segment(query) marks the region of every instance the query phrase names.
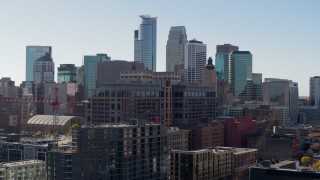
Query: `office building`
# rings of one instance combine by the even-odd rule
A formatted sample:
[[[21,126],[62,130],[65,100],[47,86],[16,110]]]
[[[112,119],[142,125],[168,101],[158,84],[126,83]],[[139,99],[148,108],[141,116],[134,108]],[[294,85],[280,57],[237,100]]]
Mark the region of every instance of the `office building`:
[[[54,72],[55,66],[54,68],[54,63],[50,54],[47,53],[47,54],[41,57],[34,61],[33,68],[33,81],[35,84],[48,83],[53,83],[54,81]]]
[[[247,147],[247,138],[251,135],[256,133],[256,125],[255,120],[252,119],[252,114],[248,114],[244,117],[228,119],[225,120],[225,145],[229,147],[243,147],[243,148]]]
[[[77,83],[77,79],[78,67],[77,67],[73,64],[60,64],[60,67],[58,67],[58,71],[57,76],[58,76],[57,83]]]
[[[184,26],[174,26],[172,27],[171,27],[169,32],[168,39],[166,47],[166,71],[169,72],[178,72],[174,70],[179,70],[182,66],[183,69],[185,62],[185,54],[186,46],[188,42],[187,38],[186,29]]]
[[[196,150],[219,146],[224,146],[225,142],[225,127],[223,122],[221,121],[211,121],[213,122],[198,123],[200,124],[189,126],[184,126],[178,127],[181,129],[190,131],[189,134],[189,141],[188,139],[189,145],[189,149],[187,150]]]
[[[252,100],[258,101],[262,101],[262,74],[260,73],[252,73]]]
[[[310,106],[315,106],[319,107],[320,105],[320,76],[313,76],[315,77],[310,77],[309,86],[309,98]]]
[[[51,58],[52,56],[52,50],[51,46],[26,46],[26,81],[33,81],[33,75],[34,61],[44,56],[48,53]]]
[[[155,72],[156,70],[156,59],[157,31],[157,19],[156,17],[152,17],[149,15],[139,15],[142,20],[142,21],[139,27],[139,30],[135,30],[134,33],[134,61],[141,62],[145,65],[146,68]]]
[[[15,85],[15,81],[12,81],[11,78],[7,77],[4,77],[0,79],[0,97],[13,98],[17,98],[18,95],[17,88]]]
[[[290,124],[289,107],[283,106],[271,106],[270,108],[272,111],[272,120],[274,123],[274,125],[281,126],[289,126]]]
[[[181,150],[185,151],[189,150],[188,145],[188,140],[190,131],[188,130],[184,130],[180,129],[177,127],[171,127],[168,129],[168,133],[171,149],[174,150]]]
[[[248,86],[252,80],[252,54],[248,51],[233,51],[229,56],[229,73],[228,75],[230,87],[230,91],[233,93],[234,97],[243,100],[251,100],[252,98],[252,93],[250,92],[251,88]]]
[[[110,124],[78,128],[73,130],[72,139],[73,147],[71,151],[49,152],[47,161],[48,171],[48,178],[53,179],[62,179],[66,178],[75,179],[126,179],[130,180],[137,179],[153,179],[164,180],[169,178],[169,153],[170,151],[166,131],[162,125],[158,124],[148,123],[138,120],[128,120],[127,124]]]
[[[271,105],[282,106],[289,107],[289,109],[290,123],[287,125],[292,125],[296,123],[297,123],[299,110],[298,106],[299,104],[298,83],[288,80],[280,79],[266,78],[264,83],[263,84],[263,101]]]
[[[0,179],[6,180],[17,179],[28,179],[39,180],[46,179],[46,166],[45,161],[37,160],[29,160],[25,161],[18,161],[5,163],[1,163],[0,166]]]
[[[186,76],[185,74],[186,80],[183,82],[203,84],[203,72],[205,68],[206,62],[207,48],[206,44],[203,44],[203,42],[194,39],[189,41],[187,45],[186,52],[185,62]]]
[[[112,61],[102,61],[97,63],[97,86],[98,88],[101,83],[111,82],[115,82],[120,79],[120,73],[122,72],[139,71],[143,71],[144,69],[144,64],[140,62],[132,62],[120,60],[114,60]]]
[[[225,44],[223,45],[218,45],[217,44],[216,49],[215,66],[217,74],[217,77],[219,81],[228,81],[229,65],[229,54],[234,51],[239,51],[239,47],[238,46],[234,46],[230,44]]]
[[[256,149],[225,147],[216,147],[214,148],[210,148],[193,151],[188,151],[172,150],[170,159],[171,163],[170,178],[174,180],[185,180],[208,179],[249,179],[249,168],[256,163],[257,157],[257,151]]]
[[[106,54],[98,54],[96,55],[85,55],[84,58],[84,86],[85,98],[88,98],[92,96],[92,92],[96,89],[97,73],[97,64],[98,62],[107,61],[111,61],[111,57],[110,57]]]

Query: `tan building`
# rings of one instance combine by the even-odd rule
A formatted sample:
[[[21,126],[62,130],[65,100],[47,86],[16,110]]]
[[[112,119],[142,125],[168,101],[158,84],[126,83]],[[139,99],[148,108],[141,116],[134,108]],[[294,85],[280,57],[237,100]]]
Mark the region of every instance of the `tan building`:
[[[46,179],[46,165],[45,161],[37,160],[29,160],[27,161],[19,161],[0,164],[0,179],[3,180],[22,179],[42,180]]]
[[[187,151],[188,149],[188,138],[190,131],[188,130],[180,130],[179,128],[175,127],[170,127],[168,131],[169,136],[170,140],[171,149],[174,150],[180,150]]]
[[[247,179],[249,176],[249,167],[253,166],[256,162],[257,156],[257,149],[242,148],[222,147],[214,147],[216,148],[205,149],[194,151],[186,151],[172,150],[171,157],[171,167],[170,178],[174,180],[189,180],[204,179],[208,180],[215,179],[223,179],[223,178],[239,180],[243,179]]]
[[[192,151],[188,151],[172,150],[171,157],[171,167],[170,178],[173,180],[188,180],[207,179],[207,180],[224,178],[232,175],[232,151],[228,150],[214,149],[201,149],[203,150]]]

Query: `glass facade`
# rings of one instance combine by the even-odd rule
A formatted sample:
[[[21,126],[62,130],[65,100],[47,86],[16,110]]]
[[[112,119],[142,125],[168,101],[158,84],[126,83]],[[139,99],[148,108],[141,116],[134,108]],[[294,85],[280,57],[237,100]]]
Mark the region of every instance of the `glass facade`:
[[[174,26],[176,27],[171,27],[169,34],[167,43],[166,48],[166,71],[168,72],[172,72],[180,66],[180,67],[184,65],[185,61],[185,49],[188,41],[187,39],[186,28],[183,26]]]
[[[52,50],[51,46],[26,46],[26,81],[33,81],[33,65],[34,61],[40,58],[41,57],[46,55],[46,53],[49,53],[51,58],[52,54]]]
[[[50,82],[54,82],[54,69],[55,69],[53,60],[52,59],[51,54],[47,53],[47,54],[34,61],[33,68],[33,82],[36,84],[38,84]]]
[[[233,51],[229,56],[229,79],[230,89],[234,96],[239,98],[240,97],[248,97],[252,95],[246,95],[246,85],[247,87],[249,81],[252,81],[252,54],[248,51]]]
[[[61,64],[59,68],[58,66],[58,77],[57,82],[60,83],[64,83],[62,82],[69,83],[76,83],[77,81],[77,75],[78,67],[77,67],[73,64]]]
[[[215,69],[217,73],[217,79],[221,81],[228,81],[228,68],[229,70],[228,65],[229,55],[227,54],[216,54],[215,65]]]
[[[139,31],[136,30],[135,33],[134,54],[135,53],[134,57],[135,57],[134,61],[143,62],[146,68],[150,69],[148,70],[156,71],[156,45],[157,25],[157,19],[156,17],[152,17],[149,15],[142,15],[140,16],[142,19],[142,23],[140,24]]]
[[[97,73],[97,62],[105,61],[109,61],[112,59],[106,54],[98,54],[94,56],[87,56],[89,55],[84,56],[84,79],[85,93],[85,97],[88,98],[92,96],[92,92],[96,89]]]

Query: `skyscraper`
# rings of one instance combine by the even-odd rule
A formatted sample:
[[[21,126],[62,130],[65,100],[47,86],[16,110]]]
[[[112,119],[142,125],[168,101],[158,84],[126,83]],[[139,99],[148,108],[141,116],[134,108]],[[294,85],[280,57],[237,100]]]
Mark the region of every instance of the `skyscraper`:
[[[60,67],[58,67],[58,77],[57,82],[60,83],[64,82],[67,83],[76,83],[77,81],[77,75],[78,67],[77,67],[73,64],[60,64]]]
[[[54,63],[53,61],[50,53],[46,53],[45,55],[41,57],[34,61],[33,72],[33,82],[36,84],[51,82],[49,83],[54,82]]]
[[[141,15],[139,16],[143,19],[140,25],[139,30],[135,30],[134,35],[134,61],[143,62],[146,68],[155,72],[156,70],[156,47],[157,39],[156,41],[157,29],[157,19],[156,17],[152,17],[149,15]]]
[[[193,83],[197,83],[202,84],[203,82],[203,70],[205,70],[207,49],[206,44],[202,44],[204,43],[200,41],[198,41],[194,39],[189,41],[187,46],[186,49],[185,66],[186,72],[185,78],[186,76],[186,82]]]
[[[85,55],[84,58],[84,83],[85,97],[87,98],[91,97],[93,90],[95,90],[96,86],[97,76],[97,62],[105,61],[109,61],[112,59],[106,54],[99,54],[95,55]]]
[[[233,94],[235,98],[246,99],[248,98],[246,97],[251,97],[252,95],[247,93],[249,89],[248,86],[248,82],[253,80],[252,79],[252,54],[248,51],[233,51],[229,56],[229,72],[228,76],[230,87],[230,89]]]
[[[262,74],[260,73],[252,73],[252,100],[261,101],[262,101]]]
[[[266,78],[264,83],[263,84],[263,101],[271,105],[274,104],[280,106],[290,107],[289,108],[290,124],[286,124],[288,125],[297,123],[299,107],[298,109],[298,101],[299,97],[298,90],[298,83],[294,82],[290,81],[292,80],[280,79]]]
[[[310,77],[309,86],[309,100],[310,106],[318,106],[319,108],[320,104],[320,76],[313,76],[315,77]]]
[[[52,50],[51,46],[26,46],[26,81],[33,81],[33,70],[34,64],[33,64],[35,60],[39,59],[41,57],[46,55],[46,53],[49,53],[50,57],[52,56]]]
[[[229,54],[233,51],[239,51],[239,48],[240,47],[229,44],[225,44],[223,45],[218,45],[217,44],[216,49],[215,68],[217,73],[218,79],[218,80],[223,81],[228,81],[229,63]]]
[[[168,37],[168,39],[166,47],[166,71],[169,72],[173,72],[181,67],[184,67],[185,59],[185,49],[188,41],[187,39],[186,28],[183,26],[173,26],[175,27],[171,27]]]
[[[17,87],[15,85],[15,81],[12,81],[11,78],[7,77],[5,77],[0,79],[0,97],[4,97],[15,98],[17,97]]]

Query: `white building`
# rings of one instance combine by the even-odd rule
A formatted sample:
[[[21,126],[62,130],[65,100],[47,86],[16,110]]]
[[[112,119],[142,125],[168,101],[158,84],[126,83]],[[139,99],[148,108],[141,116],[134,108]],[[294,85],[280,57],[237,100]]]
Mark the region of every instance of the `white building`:
[[[206,62],[207,48],[206,44],[202,44],[204,43],[200,41],[198,41],[194,39],[189,41],[187,46],[186,47],[185,63],[186,75],[185,74],[186,81],[184,82],[194,83],[198,83],[202,84],[203,82],[203,72],[205,68]]]
[[[46,178],[46,165],[45,161],[37,160],[29,160],[27,161],[21,161],[5,163],[1,163],[0,166],[0,179],[3,180],[8,180],[19,179],[23,180],[27,179],[38,180],[45,180]]]

